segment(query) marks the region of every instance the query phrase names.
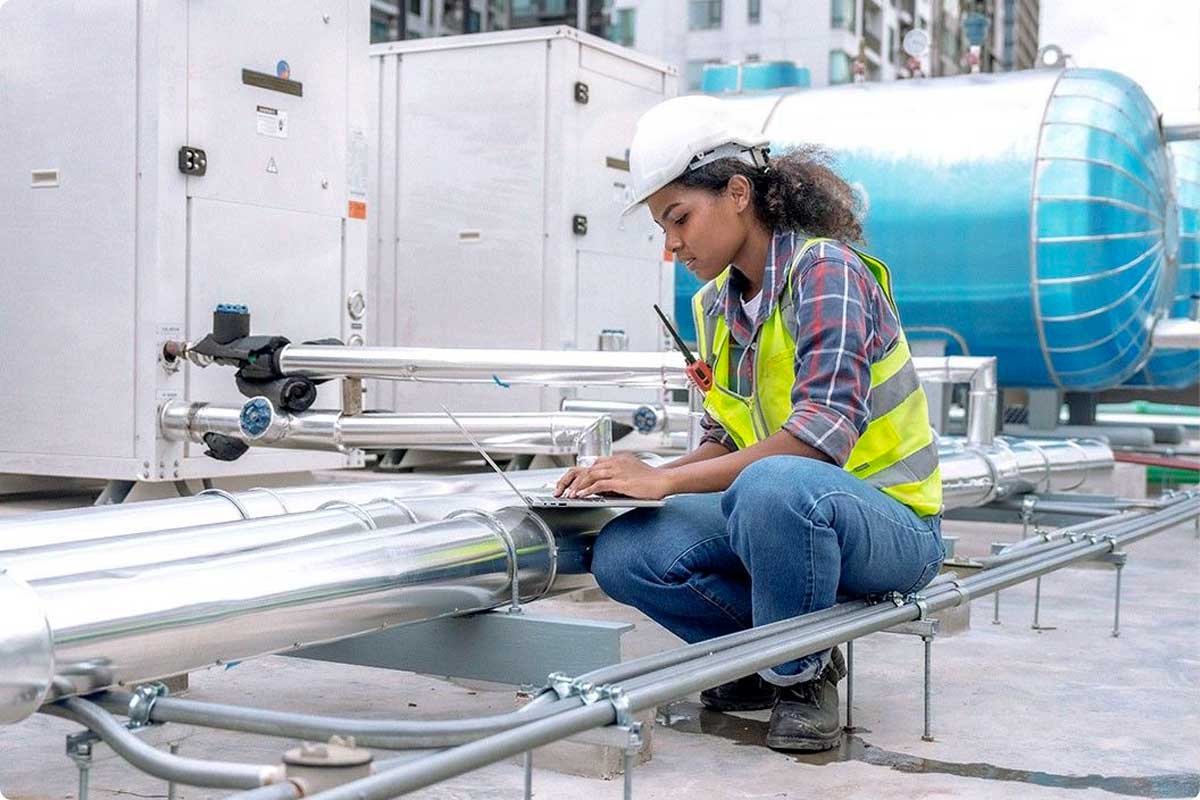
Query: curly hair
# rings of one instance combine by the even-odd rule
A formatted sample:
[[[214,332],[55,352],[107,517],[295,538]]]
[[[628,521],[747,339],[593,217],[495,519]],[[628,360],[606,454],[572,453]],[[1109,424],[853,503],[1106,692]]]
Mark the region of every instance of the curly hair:
[[[858,200],[852,187],[829,167],[830,155],[817,146],[801,146],[771,160],[766,168],[755,167],[737,158],[725,158],[686,172],[671,183],[688,188],[703,189],[716,194],[724,190],[730,179],[736,175],[743,175],[752,185],[754,212],[767,227],[800,230],[814,236],[838,239],[850,243],[862,242],[863,236]]]

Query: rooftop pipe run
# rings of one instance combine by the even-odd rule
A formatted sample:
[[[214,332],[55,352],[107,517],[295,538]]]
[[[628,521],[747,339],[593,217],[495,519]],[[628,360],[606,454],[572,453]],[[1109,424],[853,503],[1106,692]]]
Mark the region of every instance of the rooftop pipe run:
[[[285,345],[278,356],[280,372],[313,378],[350,377],[458,383],[489,383],[499,380],[507,384],[565,386],[610,385],[683,390],[689,386],[682,355],[672,352],[500,350]],[[975,444],[989,444],[996,432],[997,401],[995,357],[952,356],[948,357],[913,357],[913,361],[922,382],[969,383],[968,439]]]
[[[1192,495],[1186,501],[1114,529],[1100,540],[1089,540],[961,580],[930,587],[922,596],[878,604],[850,613],[834,625],[806,626],[763,640],[730,648],[679,666],[658,670],[600,695],[596,701],[446,751],[415,760],[391,770],[314,795],[312,800],[387,800],[592,728],[618,723],[621,713],[631,714],[795,658],[960,605],[1077,562],[1084,561],[1121,548],[1200,514],[1200,501]],[[708,643],[720,648],[720,637]]]
[[[205,434],[214,433],[236,439],[252,446],[324,450],[409,448],[474,449],[449,417],[440,413],[402,414],[370,411],[349,416],[339,411],[311,411],[295,414],[275,409],[265,397],[250,398],[241,408],[177,401],[167,402],[160,411],[160,428],[167,440],[202,442]],[[516,412],[491,414],[466,413],[456,414],[465,426],[489,451],[515,447],[526,453],[572,454],[585,461],[612,454],[613,431],[611,418],[594,414]]]
[[[443,521],[349,531],[209,557],[176,558],[168,548],[157,563],[25,581],[16,572],[0,573],[0,607],[6,610],[0,650],[0,723],[17,722],[57,697],[179,673],[332,640],[399,624],[488,609],[518,600],[525,603],[547,594],[555,581],[558,562],[554,533],[538,516],[522,507],[489,512],[462,509]],[[331,530],[347,523],[330,519]]]

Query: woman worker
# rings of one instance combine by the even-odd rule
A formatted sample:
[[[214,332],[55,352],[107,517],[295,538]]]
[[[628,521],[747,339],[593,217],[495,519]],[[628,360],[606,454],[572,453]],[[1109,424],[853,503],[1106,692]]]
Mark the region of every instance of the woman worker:
[[[850,187],[811,152],[803,150],[768,161],[767,140],[741,124],[717,98],[690,96],[665,101],[640,118],[629,156],[636,205],[644,203],[665,234],[666,248],[706,284],[693,298],[699,356],[714,369],[714,386],[705,395],[704,437],[695,451],[659,469],[622,454],[567,472],[556,489],[569,497],[608,492],[649,499],[669,498],[663,507],[635,509],[609,522],[595,542],[593,572],[601,588],[616,601],[635,606],[689,644],[826,608],[841,597],[917,592],[936,575],[944,555],[940,532],[941,490],[936,441],[928,421],[926,404],[898,317],[886,265],[845,243],[862,239]],[[846,672],[836,649],[800,658],[701,693],[705,707],[723,711],[773,708],[766,744],[780,750],[824,750],[840,741],[837,683]]]

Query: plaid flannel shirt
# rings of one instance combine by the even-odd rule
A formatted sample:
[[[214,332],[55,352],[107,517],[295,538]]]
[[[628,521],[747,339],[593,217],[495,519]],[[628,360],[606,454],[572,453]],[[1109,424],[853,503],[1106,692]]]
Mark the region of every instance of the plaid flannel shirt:
[[[755,319],[748,318],[740,300],[748,279],[734,267],[706,314],[723,313],[736,351],[730,361],[729,386],[744,396],[753,390],[753,362],[750,346],[760,326],[774,311],[785,291],[792,293],[792,310],[798,324],[794,368],[796,377],[791,393],[793,412],[782,428],[832,459],[838,466],[844,465],[869,421],[870,364],[882,359],[900,335],[900,323],[878,282],[849,246],[836,242],[822,242],[807,250],[787,280],[787,271],[795,250],[807,239],[800,231],[775,230],[765,267],[762,299]],[[732,438],[716,420],[706,413],[701,423],[705,431],[702,442],[715,442],[732,451],[738,449]]]

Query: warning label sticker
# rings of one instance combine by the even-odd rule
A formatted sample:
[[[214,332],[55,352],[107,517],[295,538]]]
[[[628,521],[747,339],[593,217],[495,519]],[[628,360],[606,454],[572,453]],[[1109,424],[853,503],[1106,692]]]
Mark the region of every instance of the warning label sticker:
[[[286,111],[260,105],[256,106],[257,134],[278,138],[288,138],[288,115]]]

